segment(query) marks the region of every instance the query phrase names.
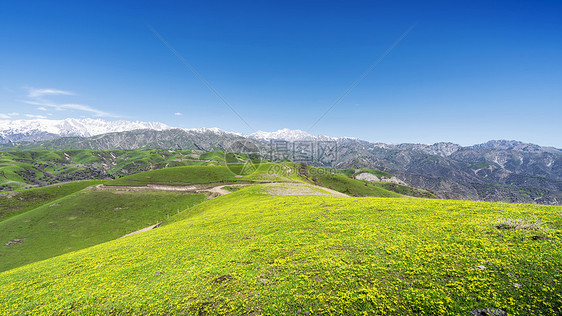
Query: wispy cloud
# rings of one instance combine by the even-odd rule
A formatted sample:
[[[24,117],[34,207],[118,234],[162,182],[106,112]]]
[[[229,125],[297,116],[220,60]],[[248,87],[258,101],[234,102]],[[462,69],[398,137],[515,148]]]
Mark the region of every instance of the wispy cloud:
[[[56,106],[57,107],[61,109],[64,109],[79,110],[92,113],[96,116],[102,116],[106,117],[111,116],[115,116],[115,115],[96,109],[86,105],[76,104],[61,104]]]
[[[75,95],[73,92],[55,89],[44,89],[28,88],[29,92],[27,97],[34,98],[39,98],[48,95]]]
[[[3,114],[5,113],[0,113],[0,119],[10,119],[14,117],[15,116],[19,116],[19,113],[13,112],[14,113],[9,113]]]
[[[38,100],[21,100],[19,101],[27,104],[36,105],[37,105],[44,108],[44,109],[49,110],[44,106],[49,107],[54,107],[57,105],[53,103],[48,101]]]
[[[79,104],[72,103],[72,104],[54,102],[43,97],[50,96],[58,96],[62,95],[67,96],[73,96],[77,94],[69,91],[54,89],[45,89],[27,88],[29,92],[28,95],[29,100],[22,100],[21,102],[28,104],[40,106],[36,109],[43,111],[49,111],[49,108],[53,109],[57,111],[72,110],[87,112],[94,115],[96,117],[117,117],[117,116],[105,111],[99,110],[93,107],[87,105]]]
[[[173,114],[176,116],[180,116],[184,115],[180,112],[177,112]]]
[[[45,119],[46,117],[47,116],[39,115],[29,114],[25,114],[26,117],[30,118],[41,119]]]

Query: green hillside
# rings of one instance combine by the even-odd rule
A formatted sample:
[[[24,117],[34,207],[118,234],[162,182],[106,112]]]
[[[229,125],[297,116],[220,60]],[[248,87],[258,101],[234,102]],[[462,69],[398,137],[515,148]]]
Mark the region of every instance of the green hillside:
[[[12,191],[4,193],[0,193],[0,222],[14,216],[26,212],[42,205],[63,197],[92,185],[101,183],[104,181],[93,181],[78,181],[37,188],[24,190]]]
[[[428,198],[439,198],[436,194],[430,191],[401,184],[394,183],[390,182],[378,182],[373,185],[378,186],[390,191],[407,196],[415,197]]]
[[[393,175],[389,173],[377,170],[364,168],[362,169],[346,169],[336,170],[341,173],[349,177],[353,177],[358,175],[362,173],[369,173],[374,175],[378,177],[379,178],[389,178],[393,177]]]
[[[127,234],[165,220],[169,217],[192,206],[206,198],[203,194],[197,194],[173,192],[115,192],[86,189],[69,195],[0,222],[0,272],[23,265],[77,250],[115,239]]]
[[[244,172],[245,164],[230,164],[226,166],[196,166],[168,168],[144,172],[124,177],[105,183],[110,186],[143,186],[148,184],[171,185],[177,186],[195,184],[222,183],[277,182],[305,182],[332,189],[345,194],[353,196],[398,197],[403,196],[376,183],[371,183],[350,178],[339,172],[326,169],[312,167],[295,163],[263,163],[248,172]]]
[[[200,167],[195,166],[191,167],[175,167],[149,171],[128,176],[123,177],[107,183],[107,185],[118,186],[143,186],[147,184],[172,185],[183,185],[207,183],[232,182],[236,182],[240,181],[227,167],[221,166],[214,166]]]
[[[311,182],[321,186],[329,188],[351,196],[395,197],[399,197],[402,195],[395,192],[390,191],[376,184],[366,181],[362,181],[350,178],[342,172],[318,168],[302,166],[299,170],[301,175]]]
[[[382,179],[392,178],[392,174],[372,169],[328,169],[307,167],[313,177],[298,172],[302,169],[299,164],[286,162],[282,164],[256,161],[250,164],[250,156],[216,151],[200,153],[186,150],[136,149],[134,150],[113,150],[109,151],[77,150],[53,151],[42,150],[30,151],[0,151],[0,192],[46,185],[69,181],[96,179],[119,179],[107,185],[119,185],[140,186],[148,184],[182,185],[212,183],[275,182],[304,181],[327,187],[354,196],[373,196],[396,197],[402,195],[432,198],[436,197],[433,193],[423,190],[404,186],[355,180],[356,175],[362,173],[370,173]],[[188,166],[194,167],[215,166],[215,169],[191,169],[173,168]],[[151,171],[151,173],[139,175],[143,171]]]
[[[239,185],[245,185],[253,183],[284,183],[301,185],[293,188],[293,193],[304,194],[316,193],[333,194],[308,184],[323,186],[350,195],[399,197],[400,195],[358,180],[352,179],[340,174],[329,173],[325,176],[312,177],[301,170],[327,171],[293,163],[264,163],[248,169],[246,165],[241,163],[224,166],[202,166],[172,167],[133,174],[111,181],[82,181],[4,193],[0,194],[0,243],[8,245],[0,249],[0,271],[9,269],[111,240],[153,224],[157,221],[167,222],[170,215],[182,212],[190,206],[199,202],[204,198],[203,192],[209,196],[215,196],[240,189]],[[164,185],[167,187],[140,191],[129,188],[150,185]],[[213,191],[213,187],[227,184],[236,185],[220,191]],[[102,182],[106,188],[82,189]],[[187,192],[174,192],[176,186],[186,186]],[[274,190],[286,190],[285,186]],[[154,190],[173,190],[155,192]]]
[[[440,200],[388,198],[343,198],[312,196],[282,196],[264,195],[260,186],[250,186],[224,196],[207,201],[179,214],[177,219],[160,228],[0,273],[0,310],[7,315],[31,312],[45,314],[230,314],[370,314],[402,315],[427,314],[435,315],[466,314],[477,308],[499,308],[511,315],[555,315],[562,312],[562,254],[559,247],[562,223],[560,207]],[[506,225],[507,219],[527,219],[514,226]]]
[[[225,155],[221,152],[204,153],[200,154],[191,151],[152,149],[137,149],[133,150],[116,150],[106,151],[80,150],[48,151],[44,150],[28,151],[0,151],[0,191],[7,191],[17,189],[34,187],[68,181],[98,179],[109,179],[155,169],[178,166],[207,165],[217,165],[225,163]]]

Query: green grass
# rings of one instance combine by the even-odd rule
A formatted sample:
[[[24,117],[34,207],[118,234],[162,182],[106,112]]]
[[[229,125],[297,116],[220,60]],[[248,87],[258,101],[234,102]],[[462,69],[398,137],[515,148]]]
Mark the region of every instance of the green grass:
[[[219,161],[223,161],[224,163],[225,159],[225,153],[221,151],[212,151],[210,152],[202,153],[199,158],[199,159],[206,160]],[[231,154],[227,155],[230,159],[229,160],[233,158],[233,155]]]
[[[119,178],[108,185],[123,185],[142,186],[149,183],[173,185],[182,185],[210,183],[271,182],[303,181],[303,177],[294,171],[299,168],[299,164],[287,162],[282,164],[255,161],[256,172],[246,164],[252,158],[244,155],[214,151],[203,153],[195,153],[191,151],[152,149],[137,149],[133,150],[117,150],[105,151],[83,150],[50,151],[42,150],[20,151],[0,151],[0,192],[74,180],[93,179],[104,179]],[[355,196],[399,196],[395,193],[407,192],[416,196],[421,196],[417,190],[406,190],[366,184],[351,178],[364,172],[373,174],[380,178],[391,178],[392,174],[372,169],[332,169],[332,176],[320,176],[317,184],[329,186],[338,191]],[[217,169],[182,169],[179,167],[204,167],[208,165]],[[163,168],[170,169],[162,172],[155,170],[148,174],[141,173],[144,171]]]
[[[393,192],[375,184],[350,178],[344,175],[328,172],[330,170],[311,167],[308,167],[308,174],[307,179],[312,182],[318,185],[332,189],[351,196],[359,196],[366,197],[364,196],[381,197],[400,197],[401,194]]]
[[[333,169],[349,177],[353,177],[358,175],[362,173],[369,173],[374,175],[378,177],[379,179],[384,178],[389,178],[393,177],[393,175],[389,173],[374,169],[369,169],[364,168],[360,169]]]
[[[93,181],[83,181],[73,182],[38,188],[0,193],[0,222],[14,216],[23,213],[60,198],[81,190],[89,186],[101,183],[104,181],[91,180]]]
[[[295,173],[287,172],[288,168],[297,164],[285,164],[285,169],[281,164],[271,163],[261,163],[249,168],[247,164],[241,163],[237,164],[228,164],[228,166],[186,166],[169,168],[154,170],[123,177],[106,183],[111,186],[143,186],[148,184],[171,185],[177,186],[195,184],[224,183],[257,182],[279,182],[302,181],[301,177]]]
[[[387,190],[408,196],[426,198],[439,198],[435,194],[429,191],[417,188],[390,182],[378,182],[373,185],[379,186]]]
[[[4,187],[7,190],[12,190],[21,189],[29,186],[30,184],[18,173],[28,169],[26,168],[32,168],[26,164],[11,165],[5,164],[0,169],[0,186],[4,191]]]
[[[207,166],[203,167],[197,166],[189,166],[187,167],[175,167],[149,171],[128,176],[123,177],[107,183],[107,185],[132,186],[143,186],[147,184],[174,185],[183,185],[209,183],[232,182],[236,182],[240,180],[226,167],[222,166]]]
[[[262,162],[258,166],[253,173],[247,175],[242,178],[249,181],[260,182],[306,182],[301,175],[299,175],[297,171],[299,164],[295,163],[277,163]]]
[[[371,182],[352,178],[362,173],[369,173],[375,175],[380,179],[388,178],[392,178],[393,175],[382,171],[371,169],[325,169],[308,167],[309,173],[308,180],[322,186],[331,188],[337,191],[353,196],[390,197],[397,197],[403,195],[414,197],[429,198],[438,198],[435,194],[429,191],[404,185],[388,182]]]
[[[162,221],[205,199],[204,194],[197,194],[170,192],[123,192],[95,191],[87,189],[83,191],[77,192],[34,209],[0,222],[0,272],[30,263],[88,247],[115,239],[126,234],[154,224],[158,221]],[[22,243],[5,246],[8,242],[19,239],[25,239]]]
[[[301,196],[273,196],[257,194],[259,187],[253,186],[200,204],[180,214],[175,222],[152,231],[113,241],[0,273],[0,311],[7,315],[28,313],[47,314],[234,314],[296,315],[304,313],[346,315],[363,313],[370,315],[468,315],[472,308],[499,307],[510,315],[556,315],[562,313],[562,261],[560,228],[552,225],[560,219],[562,208],[542,206],[443,200],[388,198],[344,198]],[[500,218],[537,218],[544,223],[542,230],[499,230],[494,226]]]
[[[223,152],[212,152],[199,155],[187,150],[178,151],[155,149],[136,149],[134,150],[113,150],[109,151],[75,150],[48,151],[44,150],[18,151],[0,151],[0,191],[5,191],[80,179],[104,179],[137,173],[148,170],[169,167],[197,165],[215,165],[224,164],[225,157]],[[232,154],[226,158],[233,160]]]

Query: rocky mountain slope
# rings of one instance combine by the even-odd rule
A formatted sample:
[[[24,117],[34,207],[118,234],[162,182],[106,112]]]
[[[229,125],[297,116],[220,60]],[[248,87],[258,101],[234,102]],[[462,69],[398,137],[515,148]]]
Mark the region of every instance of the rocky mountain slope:
[[[484,144],[465,147],[448,143],[441,143],[430,145],[410,144],[388,145],[383,146],[366,143],[339,143],[337,168],[375,168],[393,173],[409,184],[438,192],[440,196],[447,198],[551,204],[560,204],[562,200],[562,150],[514,141],[491,141]]]
[[[234,133],[229,133],[216,129],[195,129],[191,130],[183,129],[168,129],[164,130],[138,129],[137,130],[104,134],[91,137],[61,137],[47,141],[31,142],[12,142],[8,144],[3,144],[1,148],[8,149],[36,149],[56,150],[79,149],[105,150],[126,149],[152,148],[179,149],[192,149],[206,151],[217,149],[222,149],[234,142],[246,138]]]

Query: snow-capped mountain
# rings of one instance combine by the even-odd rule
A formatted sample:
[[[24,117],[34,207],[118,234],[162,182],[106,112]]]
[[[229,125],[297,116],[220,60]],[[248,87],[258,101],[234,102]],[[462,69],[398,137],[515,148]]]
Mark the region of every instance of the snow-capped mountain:
[[[286,128],[274,132],[270,132],[258,131],[247,136],[253,139],[265,141],[276,140],[283,140],[291,142],[298,141],[332,141],[340,139],[323,135],[317,135],[315,136],[301,130],[293,130]]]
[[[162,123],[158,122],[129,121],[125,120],[108,121],[101,119],[93,119],[89,118],[81,119],[68,118],[63,120],[34,119],[32,120],[0,120],[0,144],[12,142],[49,140],[61,137],[89,137],[114,132],[122,132],[143,129],[159,131],[167,130],[175,128]],[[247,135],[234,132],[229,132],[216,128],[193,128],[191,129],[181,129],[189,133],[204,134],[228,135],[246,137],[259,141],[284,140],[291,142],[300,141],[332,141],[346,139],[351,139],[344,137],[333,137],[322,135],[313,135],[301,130],[292,130],[287,128],[272,132],[268,132],[260,131]]]
[[[53,138],[74,136],[85,137],[93,136],[113,132],[120,132],[140,129],[163,130],[172,128],[165,124],[157,122],[128,121],[124,120],[110,121],[99,119],[93,119],[89,118],[83,119],[77,119],[69,118],[62,120],[50,120],[46,119],[24,120],[0,120],[0,143],[6,143],[12,141],[35,141],[53,139]]]

